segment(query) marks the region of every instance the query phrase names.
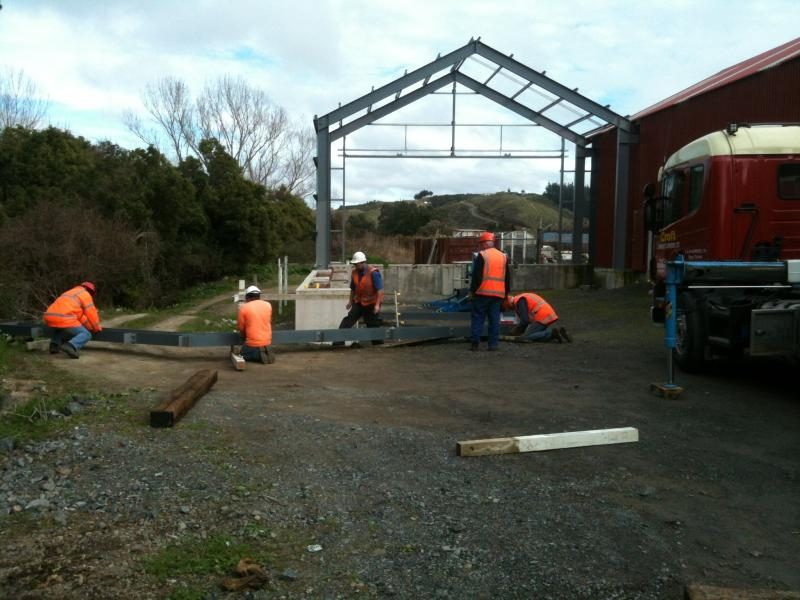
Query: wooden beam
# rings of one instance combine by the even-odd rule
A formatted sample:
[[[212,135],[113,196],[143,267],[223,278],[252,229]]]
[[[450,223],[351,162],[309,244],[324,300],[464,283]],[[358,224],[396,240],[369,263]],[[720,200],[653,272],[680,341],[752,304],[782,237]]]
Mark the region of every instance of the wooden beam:
[[[497,454],[515,453],[519,452],[517,445],[514,438],[496,438],[492,439],[475,440],[463,442],[457,442],[457,456],[477,456]]]
[[[496,454],[516,453],[612,444],[634,442],[638,441],[638,429],[629,427],[559,433],[465,441],[457,443],[457,455],[462,456],[478,456]]]
[[[727,588],[694,584],[688,584],[685,589],[685,600],[800,600],[800,592],[794,591],[773,590],[761,589],[743,589]]]
[[[199,370],[183,384],[171,392],[159,406],[150,412],[150,424],[154,427],[171,427],[185,414],[192,408],[199,398],[207,393],[217,380],[217,371],[207,370]]]

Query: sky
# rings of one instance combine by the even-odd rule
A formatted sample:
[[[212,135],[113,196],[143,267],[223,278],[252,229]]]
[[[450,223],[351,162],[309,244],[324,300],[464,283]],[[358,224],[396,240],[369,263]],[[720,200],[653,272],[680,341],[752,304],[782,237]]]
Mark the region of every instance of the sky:
[[[405,0],[401,2],[382,0],[230,0],[226,2],[163,0],[0,0],[0,69],[22,70],[50,103],[49,122],[93,141],[108,140],[130,149],[142,144],[123,126],[123,113],[128,110],[146,117],[141,98],[145,86],[167,76],[182,78],[194,92],[223,75],[239,76],[264,91],[293,118],[313,131],[313,116],[325,114],[457,48],[475,38],[555,80],[622,115],[630,115],[725,68],[798,37],[799,0]],[[548,181],[559,181],[559,159],[408,159],[346,158],[346,187],[342,193],[341,170],[332,174],[333,197],[345,196],[347,204],[408,199],[423,188],[438,194],[511,190],[541,193]],[[499,150],[502,134],[504,151],[532,150],[547,156],[558,156],[561,138],[536,127],[498,127],[526,122],[481,96],[456,96],[457,150]],[[451,130],[440,125],[451,121],[452,96],[435,94],[382,119],[379,123],[430,123],[437,127],[365,127],[347,138],[347,150],[449,150]],[[522,85],[503,71],[492,83],[511,93]],[[485,60],[470,59],[463,67],[476,74],[492,74]],[[527,91],[530,108],[544,107],[548,99]],[[340,166],[340,144],[332,145],[333,161]],[[570,170],[573,148],[568,143],[565,170]]]

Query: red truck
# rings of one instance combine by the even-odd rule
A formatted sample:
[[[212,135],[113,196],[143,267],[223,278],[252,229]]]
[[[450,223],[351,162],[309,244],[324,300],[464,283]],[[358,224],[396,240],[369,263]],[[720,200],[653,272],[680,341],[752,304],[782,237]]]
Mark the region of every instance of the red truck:
[[[652,319],[661,323],[674,314],[677,328],[673,356],[684,371],[697,371],[713,356],[774,355],[800,357],[800,124],[761,125],[731,124],[723,131],[713,132],[689,143],[671,155],[659,172],[658,185],[645,185],[644,221],[650,239],[648,262],[653,291]],[[681,263],[671,276],[676,289],[676,307],[667,300],[668,269],[675,269],[675,260]]]

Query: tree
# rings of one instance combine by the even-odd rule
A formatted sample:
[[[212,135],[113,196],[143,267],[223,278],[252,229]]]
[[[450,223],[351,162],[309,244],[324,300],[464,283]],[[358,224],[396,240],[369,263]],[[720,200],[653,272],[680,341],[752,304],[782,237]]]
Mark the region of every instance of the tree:
[[[204,154],[200,148],[201,140],[216,139],[229,155],[234,158],[248,178],[269,188],[276,188],[282,185],[290,192],[303,196],[307,195],[314,170],[312,161],[315,139],[307,129],[291,122],[283,108],[274,104],[265,92],[248,84],[242,79],[225,76],[207,85],[193,101],[188,86],[178,78],[166,78],[147,86],[143,95],[143,103],[155,127],[149,130],[137,115],[129,111],[124,118],[126,127],[146,144],[161,148],[168,146],[178,163],[193,155],[206,167]]]
[[[413,196],[414,200],[420,200],[426,197],[434,195],[432,191],[423,189],[417,193]]]
[[[22,70],[6,69],[0,76],[0,131],[6,128],[19,126],[32,129],[38,127],[46,115],[49,108],[49,102],[41,97],[35,83],[25,75]]]
[[[412,202],[393,202],[384,204],[381,208],[381,212],[378,221],[378,229],[380,233],[391,235],[414,235],[420,227],[427,223],[430,219],[432,214],[432,209],[427,206],[420,206]]]
[[[557,207],[559,203],[559,192],[561,188],[560,184],[555,182],[549,182],[546,186],[542,196],[549,200],[553,205]],[[561,195],[562,206],[567,206],[571,211],[574,192],[574,183],[571,182],[564,185],[562,196]],[[590,192],[590,188],[586,185],[584,195],[584,201],[588,200]]]

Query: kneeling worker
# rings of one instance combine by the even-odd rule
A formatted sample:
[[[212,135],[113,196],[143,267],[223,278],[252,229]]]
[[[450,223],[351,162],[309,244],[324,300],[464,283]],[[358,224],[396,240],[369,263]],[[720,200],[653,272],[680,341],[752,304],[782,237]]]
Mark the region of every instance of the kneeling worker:
[[[70,358],[78,359],[80,350],[92,337],[92,333],[99,333],[102,329],[99,315],[94,303],[94,297],[96,289],[92,282],[86,281],[62,294],[48,307],[43,316],[45,325],[53,329],[49,350],[53,355],[63,350]],[[64,336],[69,336],[69,340],[62,344]]]
[[[381,306],[384,296],[383,281],[380,271],[376,268],[367,264],[367,259],[363,252],[358,251],[354,253],[351,263],[354,267],[351,274],[350,291],[350,299],[347,305],[348,315],[341,321],[339,329],[350,328],[358,322],[359,318],[363,318],[368,328],[380,327],[382,322],[379,316]],[[382,344],[384,340],[373,340],[373,344]],[[341,341],[333,345],[342,345]]]
[[[520,336],[529,341],[546,341],[553,340],[559,342],[572,342],[571,338],[564,327],[556,328],[555,324],[558,320],[558,316],[553,307],[540,296],[530,292],[512,296],[508,296],[504,305],[504,309],[514,309],[520,321],[513,331],[511,335]]]
[[[261,291],[257,286],[251,285],[245,291],[245,303],[240,306],[237,321],[239,330],[245,341],[241,348],[241,354],[245,361],[256,362],[271,364],[275,362],[274,354],[271,348],[272,336],[271,324],[272,308],[270,303],[260,299]]]

